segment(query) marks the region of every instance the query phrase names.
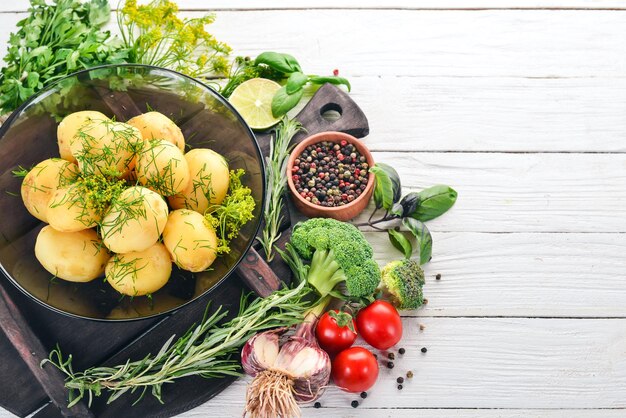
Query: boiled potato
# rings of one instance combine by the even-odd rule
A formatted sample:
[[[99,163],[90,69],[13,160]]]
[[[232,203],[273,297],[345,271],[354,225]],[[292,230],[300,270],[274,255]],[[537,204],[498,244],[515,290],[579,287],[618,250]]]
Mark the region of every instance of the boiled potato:
[[[107,116],[100,112],[94,111],[79,111],[66,116],[59,124],[57,130],[57,136],[60,156],[61,158],[72,162],[76,162],[76,158],[72,154],[70,148],[70,144],[83,125],[89,122],[93,121],[110,120]]]
[[[58,188],[69,184],[76,179],[78,172],[78,167],[74,164],[65,160],[56,158],[53,158],[42,161],[30,170],[23,180],[21,187],[21,195],[25,206],[30,213],[37,218],[48,223],[47,211],[48,213],[48,204],[52,196]]]
[[[95,279],[103,274],[110,257],[109,253],[103,245],[95,230],[91,229],[75,232],[61,232],[56,230],[48,224],[38,234],[35,245],[35,256],[46,270],[58,278],[74,282],[87,282]]]
[[[113,288],[124,295],[133,296],[141,296],[155,292],[166,284],[171,274],[172,266],[168,251],[163,244],[157,243],[144,250],[114,255],[109,261],[106,267],[106,279]]]
[[[130,125],[124,123],[107,120],[93,120],[81,126],[79,131],[70,142],[70,151],[75,158],[82,173],[86,175],[98,174],[105,175],[113,175],[119,177],[126,177],[134,167],[136,153],[143,147],[143,140],[139,131]]]
[[[191,181],[182,193],[170,197],[169,200],[171,206],[175,209],[185,208],[194,210],[200,213],[204,213],[210,205],[219,205],[224,199],[227,193],[229,184],[229,171],[228,164],[224,158],[219,154],[209,149],[200,148],[189,151],[185,155],[189,168],[191,177]]]
[[[97,225],[101,218],[93,208],[89,204],[84,194],[78,184],[74,184],[67,187],[58,189],[52,196],[48,204],[47,213],[48,223],[57,230],[63,232],[75,232],[94,227]]]
[[[170,212],[163,234],[163,242],[168,251],[172,259],[180,268],[193,272],[199,272],[207,269],[214,261],[217,255],[216,250],[218,245],[216,233],[212,226],[197,212],[185,209],[180,209]]]
[[[165,140],[152,140],[144,142],[144,146],[141,152],[138,156],[135,169],[137,176],[137,180],[142,184],[164,196],[169,196],[182,192],[188,186],[190,179],[189,167],[183,153],[173,144]]]
[[[155,192],[140,186],[126,188],[112,204],[103,217],[101,225],[101,233],[104,244],[112,251],[118,253],[127,253],[133,251],[143,251],[155,244],[158,240],[166,224],[168,215],[168,207],[163,198]]]
[[[135,117],[129,120],[127,123],[139,129],[144,140],[159,139],[163,139],[177,146],[181,152],[185,152],[185,142],[184,137],[179,127],[170,119],[166,116],[158,112],[153,111]]]

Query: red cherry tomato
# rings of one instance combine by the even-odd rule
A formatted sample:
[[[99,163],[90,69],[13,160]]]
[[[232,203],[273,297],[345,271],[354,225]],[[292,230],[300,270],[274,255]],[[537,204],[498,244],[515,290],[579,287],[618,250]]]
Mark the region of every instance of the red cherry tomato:
[[[357,326],[360,334],[367,343],[378,349],[384,350],[393,346],[399,342],[402,336],[402,324],[400,316],[394,306],[385,301],[377,300],[365,308],[361,309],[358,314],[356,320]]]
[[[319,320],[316,327],[316,337],[319,344],[328,354],[335,354],[352,346],[357,337],[356,328],[354,321],[349,314],[334,310],[325,313]],[[352,325],[352,329],[350,329],[350,322]]]
[[[362,347],[352,347],[339,353],[332,362],[332,376],[335,384],[344,391],[356,393],[366,391],[372,387],[376,381],[379,371],[377,360],[370,351]]]

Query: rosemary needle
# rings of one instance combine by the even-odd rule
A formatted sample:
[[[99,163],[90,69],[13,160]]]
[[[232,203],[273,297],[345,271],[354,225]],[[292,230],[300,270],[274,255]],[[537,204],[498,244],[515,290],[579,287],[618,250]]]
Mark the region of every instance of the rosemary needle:
[[[66,375],[66,386],[70,391],[70,407],[87,396],[90,405],[94,396],[99,396],[104,392],[109,393],[108,404],[128,392],[133,393],[138,391],[139,395],[135,402],[139,402],[149,390],[162,403],[162,387],[164,383],[171,383],[180,378],[197,375],[207,378],[212,377],[239,376],[240,363],[234,355],[251,336],[260,331],[273,328],[288,326],[301,322],[306,311],[316,304],[316,300],[310,300],[304,297],[307,292],[302,292],[307,283],[303,281],[294,289],[285,288],[275,292],[267,298],[256,298],[248,304],[243,295],[238,316],[224,324],[220,323],[228,313],[220,307],[212,314],[208,316],[208,309],[200,323],[192,327],[182,336],[175,340],[174,334],[155,355],[149,354],[141,360],[131,361],[112,367],[99,366],[90,368],[82,372],[75,372],[72,367],[72,355],[64,358],[59,346],[51,351],[49,358],[42,361],[42,366],[46,363],[51,363]]]
[[[286,189],[287,181],[286,174],[288,158],[292,147],[290,145],[292,139],[299,131],[303,129],[301,124],[297,120],[284,117],[276,129],[274,141],[270,141],[270,151],[267,159],[266,172],[266,189],[268,193],[264,208],[264,224],[262,237],[258,239],[262,246],[266,255],[268,262],[273,260],[274,255],[273,250],[273,246],[280,236],[279,228],[283,218],[281,214],[283,207],[283,196]]]

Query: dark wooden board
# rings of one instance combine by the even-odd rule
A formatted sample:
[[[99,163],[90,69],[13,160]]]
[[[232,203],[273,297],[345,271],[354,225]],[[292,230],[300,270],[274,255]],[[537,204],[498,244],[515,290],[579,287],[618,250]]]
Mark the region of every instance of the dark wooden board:
[[[247,282],[241,279],[241,273],[246,266],[242,265],[240,270],[206,295],[172,314],[162,318],[119,323],[101,322],[73,318],[53,312],[29,299],[9,283],[4,277],[0,278],[0,284],[5,290],[17,312],[11,315],[22,316],[28,323],[22,325],[24,336],[32,330],[33,339],[42,343],[37,357],[43,356],[58,343],[64,352],[74,354],[74,368],[80,370],[95,364],[117,364],[128,359],[138,359],[156,350],[173,334],[179,335],[201,318],[207,304],[211,301],[217,301],[232,312],[237,312],[239,298]],[[130,407],[137,395],[125,395],[110,405],[106,405],[105,398],[96,399],[90,410],[98,417],[167,417],[178,414],[202,404],[228,386],[235,379],[218,379],[187,378],[163,388],[165,405],[161,404],[149,396],[142,400],[140,407]],[[0,333],[0,406],[19,416],[25,416],[45,405],[35,416],[40,417],[62,417],[60,410],[50,402],[47,393],[39,383],[17,351],[4,334]],[[346,93],[328,83],[320,89],[297,117],[307,130],[296,137],[294,141],[299,141],[314,133],[331,130],[347,132],[357,137],[363,137],[369,133],[368,124],[364,114]],[[289,270],[277,256],[270,266],[275,275],[282,279],[290,276]],[[267,154],[272,133],[257,134],[261,149]],[[328,110],[333,110],[342,114],[338,120],[328,121],[321,115]],[[285,231],[279,243],[284,243],[289,237],[289,232]],[[286,215],[283,229],[289,226],[290,218]],[[253,263],[247,269],[263,269]],[[123,102],[126,109],[133,104]],[[192,118],[182,123],[194,123]]]

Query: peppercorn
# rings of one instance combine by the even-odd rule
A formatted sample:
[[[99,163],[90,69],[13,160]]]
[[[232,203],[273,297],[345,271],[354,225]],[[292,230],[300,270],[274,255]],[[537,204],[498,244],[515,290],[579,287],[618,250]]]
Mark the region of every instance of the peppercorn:
[[[351,403],[351,405],[353,408],[357,408],[359,406],[359,402],[357,400],[353,400]]]
[[[403,385],[400,384],[397,386],[398,390],[402,390],[403,389]]]
[[[390,370],[391,369],[394,367],[394,363],[392,361],[388,361],[390,362],[387,362],[387,366]]]
[[[441,278],[441,274],[436,274],[436,280],[440,280]]]
[[[319,402],[315,402],[314,404],[314,408],[318,409],[321,408],[321,403]]]
[[[394,360],[395,359],[395,355],[394,353],[390,353],[389,352],[388,357],[390,360]]]
[[[412,371],[408,371],[406,374],[406,377],[409,379],[413,378],[413,373]]]
[[[400,348],[398,351],[400,355],[401,353],[401,355],[405,354],[406,350],[404,348]]]
[[[427,352],[427,348],[426,347],[422,347],[421,350],[422,353],[426,353]]]
[[[402,377],[398,377],[397,379],[397,383],[401,384],[404,383],[404,378]]]
[[[364,391],[360,393],[360,397],[363,399],[367,398],[368,395],[367,392]]]

